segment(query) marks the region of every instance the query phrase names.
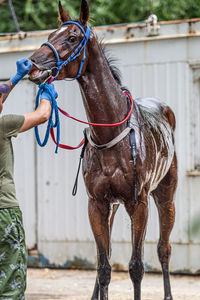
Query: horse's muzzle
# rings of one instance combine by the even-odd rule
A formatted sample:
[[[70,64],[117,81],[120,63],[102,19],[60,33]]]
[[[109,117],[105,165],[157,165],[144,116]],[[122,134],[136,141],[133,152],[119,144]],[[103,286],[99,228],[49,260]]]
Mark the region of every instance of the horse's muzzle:
[[[36,62],[32,62],[32,67],[29,73],[29,80],[35,83],[35,84],[39,84],[43,83],[46,79],[53,75],[55,67],[51,69],[45,68],[45,67],[35,63]]]

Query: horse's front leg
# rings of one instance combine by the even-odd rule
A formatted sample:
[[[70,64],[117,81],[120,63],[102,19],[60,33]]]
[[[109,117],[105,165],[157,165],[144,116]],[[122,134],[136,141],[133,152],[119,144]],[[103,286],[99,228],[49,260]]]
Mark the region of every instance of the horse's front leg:
[[[93,292],[92,300],[98,299],[98,288],[100,293],[100,300],[108,300],[108,286],[110,282],[111,274],[111,267],[109,263],[110,245],[110,206],[107,201],[103,202],[90,198],[89,201],[89,207],[88,205],[90,223],[95,239],[97,247],[97,273],[96,292],[96,296]]]
[[[93,294],[91,300],[98,300],[99,298],[99,285],[98,276],[97,276],[94,288]],[[114,204],[113,207],[111,214],[109,225],[110,227],[110,234],[111,236],[112,227],[114,219],[115,214],[119,206],[119,204]],[[110,249],[109,257],[110,259],[111,251]],[[111,247],[110,248],[111,250]]]
[[[92,300],[98,300],[99,298],[99,288],[98,275],[95,282],[95,284],[93,292],[91,299]]]
[[[143,259],[143,248],[144,240],[146,232],[146,228],[148,216],[148,214],[147,195],[143,197],[139,197],[137,207],[133,207],[129,205],[127,206],[129,207],[126,206],[127,211],[131,219],[132,241],[132,254],[131,259],[129,263],[129,271],[131,279],[133,283],[134,289],[134,299],[136,300],[140,300],[141,298],[141,283],[144,273],[144,267],[142,259]]]

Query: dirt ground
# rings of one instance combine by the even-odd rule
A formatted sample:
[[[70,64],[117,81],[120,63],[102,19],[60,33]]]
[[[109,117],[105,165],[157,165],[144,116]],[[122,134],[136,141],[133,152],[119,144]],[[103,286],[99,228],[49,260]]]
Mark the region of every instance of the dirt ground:
[[[28,281],[26,295],[26,300],[45,300],[43,299],[51,300],[55,299],[64,300],[70,299],[71,300],[90,300],[96,276],[96,271],[61,270],[43,269],[28,269]],[[186,276],[171,276],[171,282],[174,300],[200,300],[200,277]],[[127,272],[112,272],[112,280],[109,289],[109,300],[133,300],[133,292],[132,285]],[[162,277],[161,275],[145,274],[142,285],[142,300],[159,300],[163,299],[163,288]]]

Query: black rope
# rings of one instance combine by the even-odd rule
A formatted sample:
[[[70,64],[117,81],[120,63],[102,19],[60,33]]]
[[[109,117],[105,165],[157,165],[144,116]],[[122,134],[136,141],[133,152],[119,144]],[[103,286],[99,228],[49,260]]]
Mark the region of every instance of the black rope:
[[[84,134],[85,142],[82,148],[82,150],[80,156],[78,168],[75,180],[74,186],[72,191],[72,195],[75,196],[77,192],[78,186],[78,180],[81,164],[82,160],[84,156],[85,149],[88,142],[87,135],[86,137],[86,132],[84,129]]]
[[[13,0],[8,0],[8,2],[10,10],[13,20],[14,21],[17,32],[20,32],[21,31],[20,28],[17,18],[14,7],[12,1]]]

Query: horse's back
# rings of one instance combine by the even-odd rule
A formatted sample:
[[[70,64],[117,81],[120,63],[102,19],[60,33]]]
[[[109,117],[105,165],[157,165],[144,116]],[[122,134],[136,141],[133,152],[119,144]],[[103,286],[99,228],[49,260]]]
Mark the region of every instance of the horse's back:
[[[176,123],[175,116],[171,108],[166,104],[155,98],[137,98],[135,100],[142,114],[146,116],[144,117],[147,118],[149,122],[156,117],[158,120],[159,122],[159,116],[161,121],[162,119],[163,121],[163,116],[169,124],[173,131],[175,130]]]

